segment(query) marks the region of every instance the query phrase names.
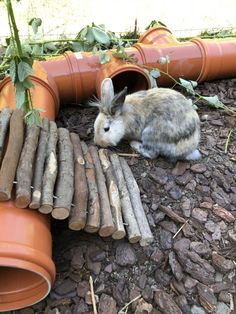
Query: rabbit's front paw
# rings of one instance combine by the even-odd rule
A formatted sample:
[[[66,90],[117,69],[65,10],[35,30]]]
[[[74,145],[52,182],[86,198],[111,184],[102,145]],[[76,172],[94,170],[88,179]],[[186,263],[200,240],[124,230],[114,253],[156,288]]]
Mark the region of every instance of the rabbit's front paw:
[[[130,144],[131,147],[136,151],[145,157],[150,158],[152,159],[157,157],[158,155],[157,151],[153,151],[153,150],[149,148],[149,149],[140,142],[138,141],[131,141]]]
[[[130,144],[131,147],[136,151],[140,153],[140,148],[142,145],[142,143],[138,141],[131,141]]]

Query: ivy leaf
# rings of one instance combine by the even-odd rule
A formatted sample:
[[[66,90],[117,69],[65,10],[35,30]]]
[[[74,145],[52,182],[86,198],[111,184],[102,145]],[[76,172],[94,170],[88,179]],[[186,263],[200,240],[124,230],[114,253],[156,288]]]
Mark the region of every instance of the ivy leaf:
[[[22,83],[17,83],[15,84],[16,92],[16,106],[17,108],[22,110],[25,111],[24,108],[25,110],[24,106],[25,108],[26,94],[25,89]]]
[[[213,107],[218,109],[219,108],[224,109],[225,107],[225,105],[219,100],[217,95],[213,96],[204,96],[200,97],[202,98],[208,102],[212,107],[213,105]]]
[[[108,63],[110,60],[110,56],[105,52],[107,51],[102,51],[99,56],[100,63],[103,64]]]
[[[101,44],[108,46],[110,45],[110,40],[108,35],[102,30],[96,27],[92,27],[92,32],[95,39],[95,40]]]
[[[22,82],[30,75],[32,74],[32,70],[33,71],[31,66],[27,63],[23,61],[20,61],[19,65],[18,63],[18,68],[17,70],[19,81]]]
[[[187,91],[188,92],[193,95],[195,95],[195,90],[194,92],[193,86],[191,82],[197,83],[193,81],[188,81],[181,78],[179,78],[180,83]]]

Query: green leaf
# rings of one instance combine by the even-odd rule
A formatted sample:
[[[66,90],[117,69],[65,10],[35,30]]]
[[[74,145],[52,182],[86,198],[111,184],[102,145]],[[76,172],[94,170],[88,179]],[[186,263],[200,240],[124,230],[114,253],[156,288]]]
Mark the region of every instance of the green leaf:
[[[154,78],[156,79],[157,78],[161,76],[160,71],[157,69],[153,69],[150,71],[150,75]]]
[[[17,71],[16,62],[14,58],[12,61],[11,59],[10,65],[9,72],[11,79],[14,85],[16,83],[17,77]]]
[[[38,27],[41,26],[42,22],[43,21],[39,18],[33,18],[29,21],[28,25],[29,24],[32,28],[35,35],[38,31]]]
[[[180,83],[187,91],[188,92],[193,95],[195,95],[195,90],[194,92],[193,85],[192,86],[191,81],[188,81],[181,78],[179,78]]]
[[[15,84],[16,92],[16,106],[18,109],[22,109],[24,112],[25,110],[26,92],[24,87],[22,83],[17,83]]]
[[[225,105],[219,100],[217,95],[213,96],[206,97],[208,96],[204,96],[200,97],[202,98],[208,102],[212,107],[213,105],[213,107],[218,109],[219,108],[224,109],[225,107]]]
[[[40,111],[42,110],[38,109],[34,109],[29,111],[28,111],[26,115],[25,116],[25,120],[28,125],[32,125],[35,124],[39,126],[42,126],[42,120],[40,116]]]
[[[109,46],[110,44],[110,40],[108,35],[102,30],[96,27],[92,27],[92,32],[96,41],[104,45]]]
[[[192,83],[193,88],[196,88],[198,86],[198,82],[190,80],[191,85]]]
[[[23,61],[20,61],[19,65],[18,63],[18,69],[17,69],[19,81],[22,82],[30,75],[31,75],[33,71],[31,66],[27,63]]]
[[[33,45],[32,54],[34,56],[39,56],[43,54],[43,46],[38,44],[34,44],[36,45]]]
[[[84,50],[83,47],[83,45],[79,42],[73,42],[72,44],[72,48],[74,52],[79,52]]]
[[[86,37],[88,30],[88,26],[87,26],[82,29],[81,30],[76,37],[76,39],[82,39],[82,40],[86,39]]]
[[[102,51],[99,56],[99,59],[101,64],[105,64],[109,62],[110,60],[110,56],[105,52],[107,51]]]
[[[87,31],[86,38],[86,39],[90,45],[91,44],[94,42],[95,38],[91,27],[89,27]]]
[[[23,82],[24,89],[25,88],[27,89],[34,88],[34,84],[32,82],[29,78],[26,78]]]
[[[57,50],[57,47],[52,43],[45,43],[44,45],[44,49],[48,49],[47,50],[53,51]]]

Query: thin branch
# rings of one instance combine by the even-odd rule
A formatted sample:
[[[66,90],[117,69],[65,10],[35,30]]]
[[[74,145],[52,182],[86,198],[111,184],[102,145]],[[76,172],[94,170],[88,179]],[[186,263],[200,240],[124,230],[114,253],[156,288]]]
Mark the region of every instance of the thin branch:
[[[90,276],[89,281],[90,285],[91,297],[92,301],[93,309],[94,314],[95,314],[99,313],[97,311],[96,305],[96,301],[94,293],[94,289],[92,276]]]

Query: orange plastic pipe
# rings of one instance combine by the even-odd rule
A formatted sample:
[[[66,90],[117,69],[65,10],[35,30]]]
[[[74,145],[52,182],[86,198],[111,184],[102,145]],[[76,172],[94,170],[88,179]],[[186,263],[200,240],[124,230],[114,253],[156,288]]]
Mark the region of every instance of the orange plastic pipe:
[[[55,269],[51,257],[51,237],[47,217],[30,210],[16,208],[12,202],[5,202],[0,204],[0,311],[11,310],[29,305],[41,300],[49,292],[55,276]],[[99,98],[101,81],[106,77],[112,78],[116,92],[128,85],[128,91],[132,92],[151,87],[149,76],[143,68],[134,64],[125,63],[113,57],[112,51],[108,51],[112,59],[109,63],[101,65],[99,61],[99,55],[90,53],[74,53],[68,52],[61,56],[43,61],[34,63],[34,72],[31,78],[35,86],[32,95],[35,106],[45,110],[42,115],[54,120],[60,104],[78,103],[96,93]],[[168,73],[176,79],[180,77],[200,82],[217,79],[236,77],[236,38],[205,40],[198,38],[185,42],[179,42],[166,27],[155,27],[145,32],[136,44],[125,50],[127,54],[134,57],[140,65],[156,68],[166,72],[166,65],[159,63],[160,58],[169,55],[170,63],[168,67]],[[15,93],[14,88],[9,78],[5,78],[0,84],[0,110],[5,107],[15,107]],[[163,75],[157,79],[158,86],[169,85],[173,82],[168,76]],[[34,256],[38,256],[37,261]]]
[[[176,79],[183,78],[200,82],[218,79],[233,77],[236,75],[236,38],[218,39],[209,39],[205,40],[197,38],[184,42],[179,42],[166,27],[155,27],[145,32],[140,38],[138,42],[131,47],[125,49],[127,54],[134,57],[139,64],[152,68],[158,68],[163,71],[166,71],[166,64],[159,63],[160,57],[170,56],[170,63],[168,67],[168,73]],[[60,103],[64,104],[69,103],[78,103],[94,94],[100,97],[100,89],[101,81],[106,77],[112,78],[115,90],[117,91],[127,86],[130,93],[143,89],[147,89],[151,87],[150,79],[146,71],[141,67],[134,64],[127,63],[113,57],[112,50],[108,52],[112,60],[108,64],[101,65],[99,61],[99,55],[91,53],[74,53],[68,52],[61,56],[44,61],[39,62],[39,68],[53,78],[57,87],[59,95]],[[173,83],[168,76],[162,75],[157,80],[158,86],[167,86]]]
[[[55,279],[56,270],[52,258],[52,239],[50,229],[50,219],[48,215],[44,215],[34,210],[17,208],[12,200],[7,202],[0,202],[0,312],[13,310],[23,308],[36,303],[45,298],[50,291]],[[52,89],[53,81],[48,80],[49,76],[45,76],[41,75],[41,77],[32,76],[32,80],[35,86],[35,92],[33,94],[33,101],[36,106],[44,110],[42,115],[54,120],[57,113],[59,102],[56,86]],[[13,86],[9,78],[6,78],[1,85],[2,90],[0,95],[1,103],[10,108],[15,108],[15,95]]]

